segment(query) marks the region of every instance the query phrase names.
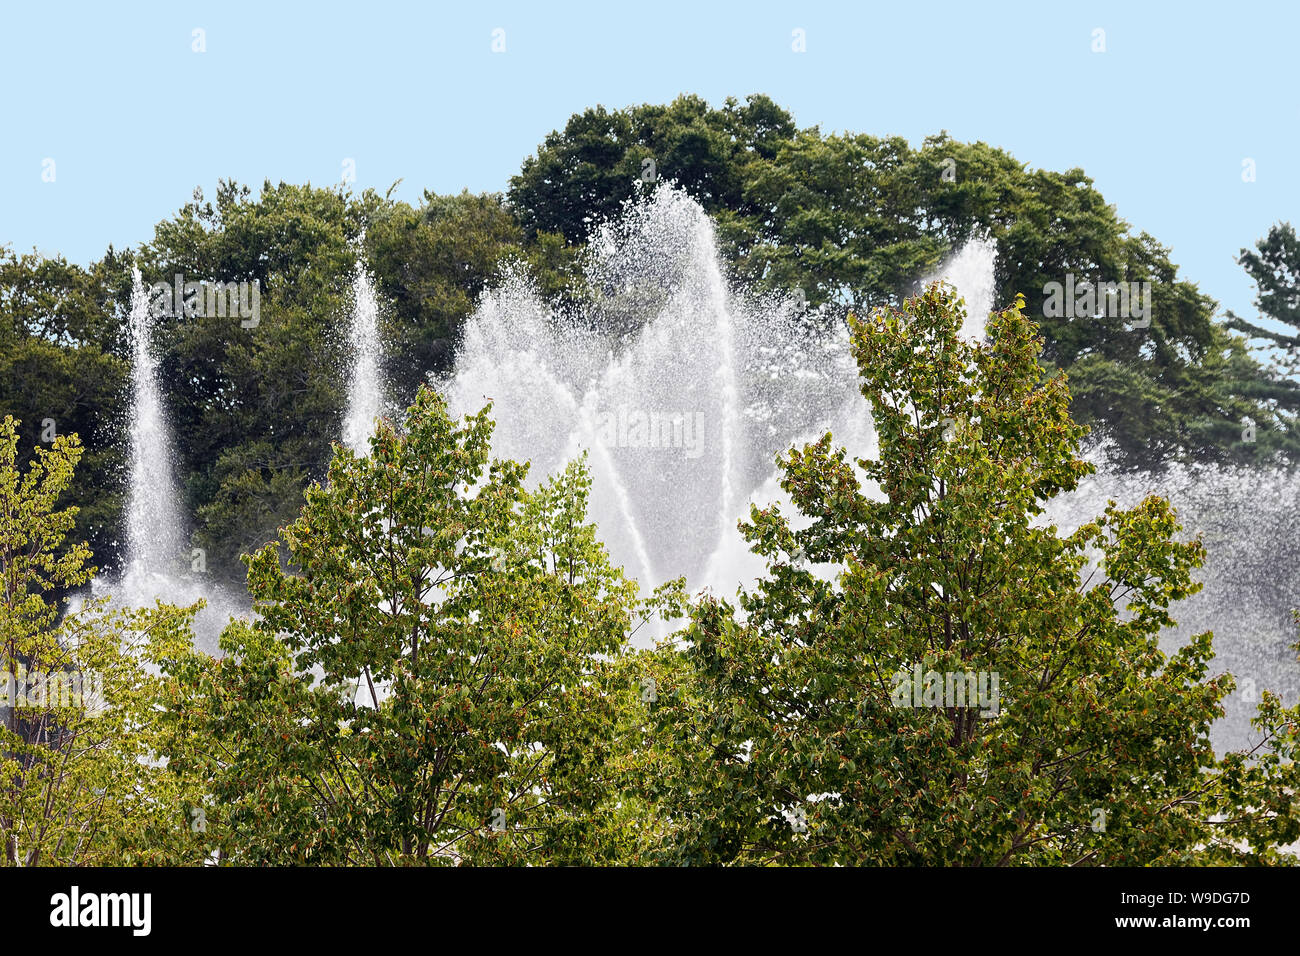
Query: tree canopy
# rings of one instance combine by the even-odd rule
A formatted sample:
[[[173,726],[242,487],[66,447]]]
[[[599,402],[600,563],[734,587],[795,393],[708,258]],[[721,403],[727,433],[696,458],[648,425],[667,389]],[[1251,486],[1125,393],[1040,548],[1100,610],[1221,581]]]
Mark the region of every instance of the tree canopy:
[[[1177,517],[1167,500],[1151,497],[1129,511],[1114,506],[1067,537],[1038,521],[1047,502],[1093,470],[1077,453],[1083,429],[1071,422],[1064,376],[1042,381],[1035,358],[1042,344],[1020,303],[990,319],[987,345],[970,345],[957,337],[965,314],[953,291],[934,286],[896,310],[852,320],[853,347],[880,437],[876,459],[851,461],[829,436],[785,457],[783,486],[810,524],[798,531],[779,509],[754,507],[744,536],[768,562],[768,576],[738,604],[707,596],[696,605],[686,637],[691,670],[658,709],[666,737],[682,756],[684,780],[664,792],[665,812],[677,825],[667,858],[680,862],[908,865],[1124,865],[1270,859],[1299,834],[1294,763],[1247,768],[1241,754],[1217,760],[1205,735],[1233,685],[1231,676],[1208,677],[1212,635],[1202,634],[1171,655],[1158,649],[1157,635],[1173,623],[1172,606],[1200,588],[1190,576],[1205,553],[1199,541],[1179,542]],[[1282,757],[1296,753],[1296,716],[1271,695],[1260,712],[1267,739]]]

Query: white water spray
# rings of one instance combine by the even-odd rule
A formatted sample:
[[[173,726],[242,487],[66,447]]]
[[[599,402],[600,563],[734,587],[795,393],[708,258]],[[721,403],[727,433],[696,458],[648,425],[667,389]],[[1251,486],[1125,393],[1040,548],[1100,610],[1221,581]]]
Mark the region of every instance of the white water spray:
[[[348,383],[348,397],[342,436],[344,444],[356,454],[364,456],[369,453],[369,439],[383,410],[383,386],[380,368],[382,352],[377,301],[371,277],[362,258],[358,256],[352,287],[354,300],[349,333],[349,343],[352,365]]]
[[[174,571],[189,554],[184,548],[187,538],[181,516],[173,470],[174,455],[166,416],[157,382],[157,361],[152,348],[152,316],[149,297],[138,268],[133,268],[133,283],[128,326],[132,353],[132,385],[130,425],[129,480],[127,499],[127,539],[128,573],[160,574]]]
[[[591,513],[613,557],[648,589],[684,573],[692,590],[708,587],[728,596],[764,573],[763,561],[751,553],[735,527],[753,504],[788,503],[775,470],[776,455],[829,431],[858,458],[873,454],[875,441],[869,407],[861,395],[845,328],[789,299],[744,297],[731,290],[724,277],[712,223],[698,203],[665,183],[597,231],[589,243],[586,273],[596,300],[583,315],[558,315],[542,300],[526,276],[512,272],[482,302],[466,328],[448,395],[453,414],[462,415],[494,402],[494,454],[532,462],[530,480],[537,483],[585,447],[593,473]],[[979,339],[993,295],[992,242],[976,241],[964,248],[935,277],[951,280],[967,298],[970,334]]]
[[[124,570],[118,579],[96,577],[90,585],[93,597],[110,596],[113,604],[130,608],[150,608],[158,600],[186,607],[201,599],[207,603],[194,619],[196,647],[216,654],[219,634],[233,616],[247,616],[248,604],[205,579],[206,557],[202,551],[191,550],[182,513],[181,498],[174,474],[174,451],[167,417],[158,384],[157,361],[153,349],[153,329],[149,298],[138,269],[134,269],[128,329],[132,348],[132,382],[129,421],[130,448],[126,516],[126,549]]]
[[[745,299],[724,283],[711,223],[698,205],[675,189],[663,186],[592,237],[587,274],[599,297],[587,314],[575,316],[552,312],[526,277],[514,272],[484,298],[468,325],[447,390],[453,412],[464,415],[494,401],[494,454],[532,462],[530,482],[539,482],[583,448],[589,448],[593,480],[591,515],[614,558],[647,589],[683,572],[692,591],[707,587],[726,597],[765,574],[765,562],[751,553],[735,527],[750,505],[778,505],[796,528],[808,524],[780,487],[774,456],[829,432],[855,458],[875,457],[875,432],[843,328],[829,328],[791,301]],[[1065,532],[1103,512],[1108,496],[1132,506],[1149,490],[1168,495],[1189,528],[1207,531],[1206,589],[1173,609],[1180,626],[1162,639],[1167,649],[1204,629],[1215,631],[1216,670],[1233,670],[1239,684],[1212,736],[1217,749],[1238,748],[1253,737],[1248,722],[1262,689],[1276,690],[1292,703],[1300,686],[1300,667],[1288,645],[1296,639],[1288,608],[1300,602],[1300,520],[1293,503],[1300,495],[1300,475],[1217,469],[1174,469],[1162,476],[1123,474],[1097,455],[1101,471],[1074,493],[1050,503],[1047,517]],[[966,301],[962,338],[979,342],[996,295],[993,241],[975,238],[924,280],[947,279]],[[673,421],[702,421],[700,454],[694,455]]]

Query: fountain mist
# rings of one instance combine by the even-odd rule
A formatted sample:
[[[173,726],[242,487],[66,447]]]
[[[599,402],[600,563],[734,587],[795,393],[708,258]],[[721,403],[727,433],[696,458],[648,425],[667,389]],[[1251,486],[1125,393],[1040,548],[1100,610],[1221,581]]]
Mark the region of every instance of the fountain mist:
[[[1123,507],[1134,507],[1148,494],[1164,495],[1175,506],[1184,529],[1183,540],[1202,533],[1208,557],[1197,575],[1204,590],[1173,606],[1172,615],[1179,625],[1162,635],[1161,647],[1168,652],[1201,632],[1213,631],[1215,655],[1210,674],[1229,671],[1237,678],[1237,690],[1224,701],[1225,716],[1215,724],[1211,737],[1218,751],[1252,746],[1261,736],[1249,727],[1262,691],[1271,689],[1291,705],[1300,691],[1300,665],[1291,646],[1297,638],[1289,610],[1300,603],[1300,516],[1294,504],[1300,494],[1300,473],[1276,470],[1176,465],[1158,474],[1124,472],[1112,466],[1104,447],[1088,456],[1099,466],[1096,474],[1085,479],[1076,491],[1051,501],[1045,517],[1065,535],[1103,512],[1110,498]]]

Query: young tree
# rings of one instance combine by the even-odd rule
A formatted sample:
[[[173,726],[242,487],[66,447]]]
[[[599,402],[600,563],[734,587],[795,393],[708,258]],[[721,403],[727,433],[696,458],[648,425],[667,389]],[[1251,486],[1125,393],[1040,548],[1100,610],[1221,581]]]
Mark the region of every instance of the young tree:
[[[222,854],[235,862],[404,864],[589,862],[616,857],[627,821],[617,806],[618,761],[638,697],[621,657],[637,620],[669,603],[670,589],[646,602],[613,566],[584,518],[590,478],[577,463],[532,494],[521,487],[527,466],[488,459],[492,425],[486,411],[454,422],[437,393],[422,389],[402,429],[382,423],[365,458],[337,447],[326,486],[312,486],[299,519],[282,532],[283,551],[271,544],[249,558],[249,585],[259,616],[253,625],[234,625],[222,638],[228,657],[188,670],[189,716],[177,739],[211,741],[201,748],[178,744],[177,759],[213,781]]]
[[[687,862],[953,865],[1062,864],[1124,865],[1276,858],[1276,848],[1300,837],[1296,800],[1296,715],[1270,696],[1261,712],[1268,750],[1216,760],[1206,733],[1234,684],[1228,674],[1206,679],[1212,635],[1202,633],[1172,655],[1161,652],[1156,637],[1171,622],[1170,604],[1194,592],[1202,545],[1177,540],[1177,518],[1168,501],[1153,496],[1129,511],[1115,507],[1066,537],[1040,519],[1046,502],[1092,470],[1077,452],[1084,429],[1071,421],[1064,375],[1043,382],[1037,362],[1041,345],[1020,301],[990,319],[986,343],[971,345],[957,336],[965,313],[953,290],[935,285],[897,310],[851,320],[851,337],[878,434],[879,457],[854,463],[826,437],[785,457],[783,485],[809,523],[798,531],[777,508],[753,509],[744,533],[770,569],[755,591],[740,593],[740,617],[728,602],[708,597],[699,603],[686,636],[695,677],[661,689],[659,721],[682,755],[683,782],[662,797],[676,828],[669,858]]]
[[[160,738],[158,712],[169,699],[167,678],[159,672],[163,660],[183,653],[189,644],[188,613],[161,605],[143,612],[108,611],[103,600],[64,609],[51,595],[87,585],[94,571],[86,544],[64,544],[76,520],[76,508],[59,508],[82,452],[76,436],[60,436],[22,471],[17,463],[18,423],[6,416],[0,428],[0,682],[0,861],[17,866],[197,861],[203,852],[192,839],[186,813],[195,789],[156,760]]]

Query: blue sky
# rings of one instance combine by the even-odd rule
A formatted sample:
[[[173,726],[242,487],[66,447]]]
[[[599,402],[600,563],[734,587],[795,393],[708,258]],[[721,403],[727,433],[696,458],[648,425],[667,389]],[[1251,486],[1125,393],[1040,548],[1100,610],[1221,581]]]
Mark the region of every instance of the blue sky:
[[[799,125],[905,137],[914,143],[939,130],[1003,147],[1031,168],[1083,168],[1125,220],[1169,246],[1182,274],[1229,308],[1253,316],[1251,284],[1233,259],[1278,220],[1300,223],[1300,111],[1294,49],[1300,33],[1300,4],[1089,3],[780,3],[404,4],[376,1],[350,4],[220,3],[126,4],[4,3],[0,23],[0,245],[61,253],[84,264],[109,246],[137,246],[200,185],[209,195],[219,178],[333,184],[341,179],[344,159],[354,159],[357,189],[403,182],[394,195],[415,202],[424,191],[500,190],[547,133],[587,106],[664,102],[689,91],[719,105],[726,96],[765,92],[793,113]],[[806,53],[791,50],[794,29],[806,31]],[[490,50],[495,28],[505,30],[505,53]],[[203,29],[207,52],[193,53],[193,30]],[[1242,182],[1242,162],[1255,161],[1256,182]],[[1105,30],[1105,53],[1091,51],[1096,28]],[[54,182],[42,181],[46,159],[54,159]]]

